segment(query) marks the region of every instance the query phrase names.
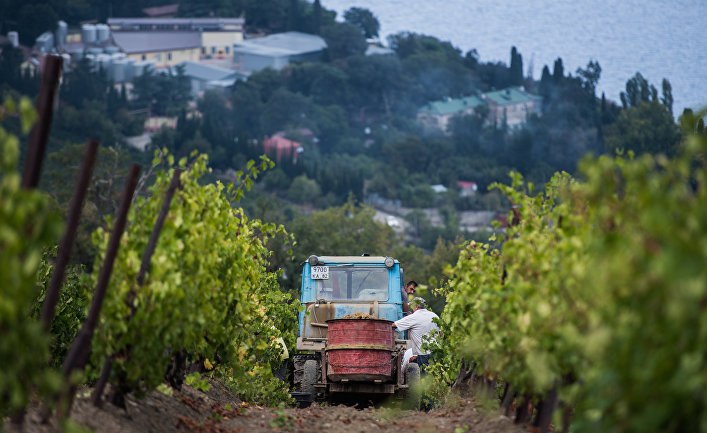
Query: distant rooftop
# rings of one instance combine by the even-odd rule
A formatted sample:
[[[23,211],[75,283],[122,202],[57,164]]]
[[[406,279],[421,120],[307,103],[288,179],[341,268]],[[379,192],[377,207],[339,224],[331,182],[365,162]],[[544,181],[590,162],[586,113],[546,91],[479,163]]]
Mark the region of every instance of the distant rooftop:
[[[245,18],[222,18],[218,17],[204,18],[108,18],[107,22],[113,32],[137,31],[214,31],[241,30],[245,23]]]
[[[484,99],[488,100],[499,105],[503,105],[542,100],[541,96],[531,94],[527,92],[521,87],[512,87],[503,90],[488,92],[483,95]]]
[[[174,16],[177,12],[179,8],[179,4],[170,4],[162,6],[143,8],[142,12],[146,15],[153,18],[170,16]]]
[[[366,56],[377,55],[390,55],[395,54],[395,51],[389,48],[379,46],[375,45],[369,45],[366,50],[365,53]]]
[[[470,181],[464,181],[460,180],[456,182],[459,187],[465,189],[470,188],[476,190],[477,188],[477,186],[476,182]]]
[[[233,49],[243,53],[276,56],[282,56],[303,54],[315,52],[324,50],[327,46],[325,41],[320,36],[298,32],[286,32],[271,35],[260,38],[249,39],[235,44]]]
[[[243,75],[232,70],[190,61],[186,61],[179,64],[178,66],[184,66],[184,71],[185,75],[194,78],[204,81],[221,80],[225,80]]]
[[[201,47],[201,39],[199,33],[195,32],[114,32],[112,35],[114,42],[127,54],[133,54],[146,52],[178,50],[182,49],[197,48]]]
[[[418,112],[428,112],[437,115],[442,115],[458,113],[466,109],[473,108],[480,105],[484,105],[485,101],[475,95],[456,99],[448,98],[444,100],[431,102],[419,109]]]
[[[430,185],[430,187],[435,193],[440,194],[445,192],[448,191],[448,188],[441,184],[433,184],[435,185]]]

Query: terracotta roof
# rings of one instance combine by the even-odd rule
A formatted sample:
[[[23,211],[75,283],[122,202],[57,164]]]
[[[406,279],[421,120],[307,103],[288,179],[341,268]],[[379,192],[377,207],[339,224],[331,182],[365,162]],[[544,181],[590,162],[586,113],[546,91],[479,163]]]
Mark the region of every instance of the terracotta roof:
[[[476,182],[468,181],[458,181],[456,182],[459,187],[464,189],[471,188],[475,189],[478,187],[477,186]]]
[[[264,150],[266,154],[272,157],[277,161],[281,161],[284,156],[292,156],[293,160],[297,160],[297,152],[303,147],[299,142],[293,141],[278,135],[275,135],[271,137],[265,137],[263,145],[264,145]]]

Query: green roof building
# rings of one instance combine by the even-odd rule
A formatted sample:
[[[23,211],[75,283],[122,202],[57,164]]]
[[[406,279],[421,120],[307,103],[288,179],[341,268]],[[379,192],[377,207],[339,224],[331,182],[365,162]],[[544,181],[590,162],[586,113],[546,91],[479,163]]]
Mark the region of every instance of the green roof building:
[[[469,96],[455,99],[447,98],[443,100],[430,102],[417,110],[417,119],[427,130],[439,130],[447,135],[451,134],[448,129],[451,118],[457,115],[473,114],[479,106],[487,106],[489,111],[485,123],[500,125],[504,123],[509,127],[516,128],[525,123],[532,114],[541,114],[542,106],[542,96],[530,94],[521,86],[508,88],[503,90],[487,92],[479,96]]]
[[[498,124],[503,122],[510,127],[517,127],[523,124],[527,121],[531,114],[540,114],[542,109],[542,97],[526,92],[523,87],[513,87],[502,90],[489,92],[482,95],[489,108],[489,113],[488,122]]]
[[[447,134],[447,129],[451,118],[456,115],[472,114],[476,107],[487,104],[484,100],[476,96],[468,96],[455,99],[449,98],[439,101],[433,101],[418,109],[417,115],[417,119],[426,129],[438,129]]]

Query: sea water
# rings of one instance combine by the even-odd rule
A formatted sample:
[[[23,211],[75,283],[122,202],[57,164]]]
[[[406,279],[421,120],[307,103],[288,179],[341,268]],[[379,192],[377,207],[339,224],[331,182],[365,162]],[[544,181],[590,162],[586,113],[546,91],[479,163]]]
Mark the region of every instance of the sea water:
[[[370,9],[381,23],[380,37],[384,42],[388,35],[406,31],[425,34],[450,42],[464,52],[475,48],[482,61],[510,63],[510,48],[515,45],[523,57],[524,73],[538,79],[545,64],[552,71],[555,58],[562,57],[566,73],[572,73],[592,60],[598,60],[602,71],[597,93],[605,92],[607,99],[618,101],[627,80],[639,72],[660,91],[662,79],[667,78],[671,83],[676,117],[686,107],[696,108],[707,106],[707,0],[514,0],[321,0],[323,6],[336,11],[339,20],[348,8],[356,6]]]

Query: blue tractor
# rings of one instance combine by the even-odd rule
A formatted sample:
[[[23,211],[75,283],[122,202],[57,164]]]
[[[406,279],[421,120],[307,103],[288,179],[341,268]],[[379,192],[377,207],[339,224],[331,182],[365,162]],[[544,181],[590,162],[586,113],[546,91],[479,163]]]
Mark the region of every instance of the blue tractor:
[[[398,261],[390,257],[358,256],[312,256],[303,264],[300,302],[303,308],[299,314],[298,325],[297,351],[293,358],[294,397],[303,402],[316,400],[325,401],[337,400],[341,397],[364,397],[368,399],[395,395],[405,397],[410,384],[419,378],[418,364],[409,364],[404,372],[401,367],[404,351],[411,346],[404,334],[394,331],[388,322],[383,327],[385,332],[392,332],[391,343],[385,350],[385,361],[391,365],[388,375],[360,375],[332,374],[332,367],[329,363],[330,350],[340,349],[329,344],[329,327],[334,319],[363,318],[376,319],[379,326],[382,320],[392,322],[403,317],[402,299],[403,271]],[[375,350],[378,346],[374,334],[369,345],[367,333],[350,336],[356,341],[356,345],[349,345],[365,357],[368,349]],[[359,325],[354,321],[334,321],[340,330],[342,324]]]

